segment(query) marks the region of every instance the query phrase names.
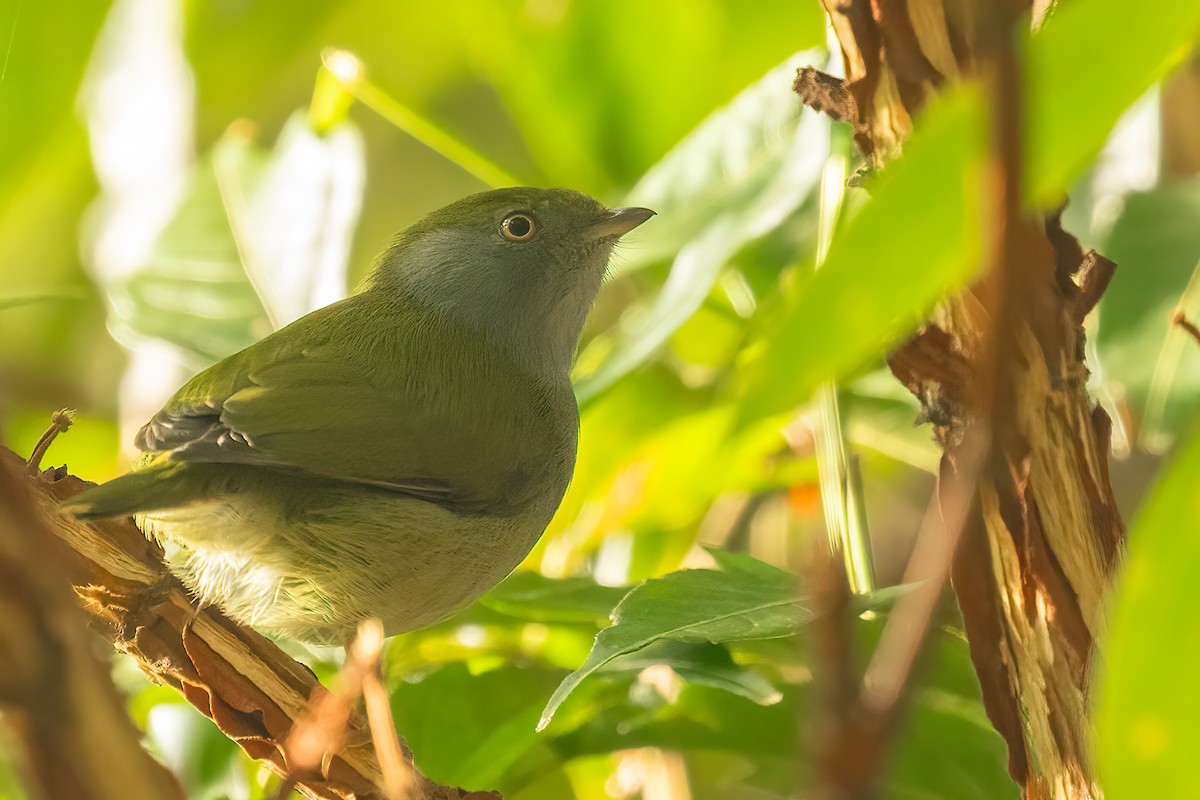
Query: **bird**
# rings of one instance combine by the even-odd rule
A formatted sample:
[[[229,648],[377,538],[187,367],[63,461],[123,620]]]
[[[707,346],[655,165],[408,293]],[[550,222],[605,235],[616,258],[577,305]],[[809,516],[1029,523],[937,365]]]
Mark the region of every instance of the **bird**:
[[[569,375],[584,325],[618,240],[655,214],[645,207],[610,208],[573,189],[512,187],[471,195],[431,213],[397,235],[355,292],[302,317],[189,379],[135,436],[140,455],[129,472],[72,497],[64,506],[79,519],[131,516],[145,534],[167,545],[168,565],[202,605],[216,605],[232,618],[272,636],[320,645],[344,644],[365,618],[379,618],[388,636],[433,625],[465,607],[505,578],[531,551],[558,508],[573,474],[580,418]]]

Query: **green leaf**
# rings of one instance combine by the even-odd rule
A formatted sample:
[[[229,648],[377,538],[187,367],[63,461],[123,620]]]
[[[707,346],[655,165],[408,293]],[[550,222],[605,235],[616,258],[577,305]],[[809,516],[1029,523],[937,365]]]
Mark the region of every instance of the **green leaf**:
[[[627,0],[550,5],[506,4],[476,0],[454,4],[460,29],[477,73],[490,83],[507,112],[505,123],[517,125],[530,155],[550,184],[569,185],[599,197],[630,185],[706,115],[797,49],[818,46],[825,40],[824,17],[819,5],[731,3],[727,0],[661,0],[655,3]],[[428,24],[436,29],[445,26],[440,18]]]
[[[32,304],[53,302],[76,301],[82,299],[82,293],[75,290],[66,290],[57,292],[53,291],[37,292],[17,292],[0,295],[0,311]]]
[[[982,247],[982,207],[983,103],[978,87],[966,84],[943,96],[921,119],[902,156],[882,173],[867,204],[838,231],[823,267],[784,296],[782,308],[764,324],[757,340],[758,354],[744,369],[741,416],[743,422],[776,414],[805,402],[819,383],[842,376],[911,331],[939,298],[970,281],[980,266]]]
[[[1007,748],[1005,742],[991,726],[978,699],[969,699],[933,688],[924,688],[916,692],[902,733],[895,738],[897,747],[883,781],[885,797],[898,799],[954,798],[958,800],[1018,800],[1021,792],[1007,772]]]
[[[1122,113],[1173,66],[1190,54],[1200,32],[1200,4],[1192,0],[1155,0],[1133,3],[1122,0],[1090,0],[1059,4],[1042,31],[1028,40],[1024,62],[1025,132],[1025,195],[1029,202],[1046,207],[1058,204],[1069,186],[1095,157]]]
[[[158,756],[180,779],[186,790],[186,796],[198,800],[215,800],[228,795],[232,787],[234,771],[246,757],[236,744],[221,732],[213,722],[185,703],[172,702],[153,705],[148,712],[147,734]]]
[[[603,586],[591,579],[582,577],[559,579],[550,578],[536,572],[524,570],[512,574],[480,600],[483,605],[507,615],[523,619],[548,622],[588,622],[607,619],[629,588]]]
[[[790,88],[797,67],[825,59],[822,53],[810,51],[795,55],[742,92],[731,103],[713,114],[647,173],[628,194],[627,203],[654,208],[660,216],[619,255],[628,267],[640,266],[674,254],[670,273],[652,307],[621,326],[614,345],[610,336],[601,336],[593,346],[612,349],[594,371],[576,380],[576,393],[583,404],[651,357],[704,302],[725,265],[746,244],[765,235],[785,222],[815,187],[830,146],[828,119],[804,108]]]
[[[1193,320],[1200,317],[1200,287],[1195,279],[1200,252],[1200,179],[1192,179],[1129,195],[1101,250],[1119,265],[1111,289],[1101,301],[1097,341],[1103,382],[1120,384],[1139,424],[1137,428],[1144,442],[1157,449],[1191,426],[1200,403],[1200,350],[1183,330],[1171,324],[1172,311],[1179,307]]]
[[[538,728],[545,728],[559,705],[585,678],[618,657],[634,653],[665,638],[688,643],[717,643],[760,638],[774,638],[792,635],[811,619],[811,613],[796,594],[796,578],[792,574],[744,555],[713,550],[723,571],[703,569],[685,570],[647,581],[629,592],[612,613],[613,625],[601,631],[585,663],[561,683],[544,710]]]
[[[1115,604],[1099,688],[1097,759],[1107,799],[1200,796],[1200,773],[1196,769],[1196,754],[1200,747],[1200,694],[1196,689],[1196,666],[1200,661],[1200,628],[1195,625],[1195,579],[1200,566],[1200,494],[1196,486],[1200,470],[1200,436],[1193,436],[1158,482],[1129,533],[1130,547],[1116,588]]]
[[[564,759],[641,747],[657,747],[687,754],[691,776],[721,753],[736,759],[733,776],[725,772],[721,779],[746,790],[734,791],[730,786],[699,797],[792,796],[808,785],[807,765],[796,755],[811,752],[810,727],[796,722],[808,719],[812,684],[806,682],[783,685],[779,703],[762,707],[741,697],[703,685],[685,684],[676,701],[640,712],[612,703],[609,695],[588,696],[593,708],[581,711],[575,697],[565,709],[574,720],[590,709],[592,715],[554,738],[554,748]],[[934,798],[968,798],[974,800],[1017,800],[1019,789],[1007,774],[1007,746],[989,723],[981,701],[979,687],[964,638],[940,628],[931,632],[931,648],[919,674],[910,710],[896,736],[897,745],[882,780],[882,797],[927,800]],[[864,651],[877,640],[883,621],[856,620],[854,631]]]
[[[542,698],[547,687],[559,673],[508,667],[474,676],[462,664],[452,664],[438,669],[417,682],[399,684],[390,692],[397,729],[403,732],[414,754],[417,767],[430,778],[441,783],[473,789],[508,789],[503,780],[507,772],[519,761],[530,756],[532,751],[546,747],[548,742],[538,740],[534,728]]]
[[[662,666],[668,667],[687,682],[721,689],[746,698],[760,705],[768,705],[780,702],[782,695],[763,675],[751,668],[737,664],[724,646],[708,642],[696,643],[662,639],[635,652],[613,659],[603,668],[602,672],[627,671],[640,672],[648,668]]]
[[[182,351],[194,367],[207,365],[260,339],[273,329],[344,295],[346,264],[362,191],[362,145],[357,130],[345,123],[319,137],[311,131],[303,113],[297,113],[284,129],[274,149],[268,150],[252,142],[241,128],[231,129],[214,147],[209,160],[198,166],[179,212],[161,234],[144,266],[113,292],[114,333],[132,345],[146,337],[170,342]]]
[[[990,723],[983,705],[980,687],[964,635],[943,628],[931,632],[929,650],[918,673],[911,707],[901,732],[895,738],[895,746],[886,775],[884,796],[891,798],[954,798],[958,800],[1018,800],[1021,791],[1007,772],[1007,745]],[[876,632],[883,626],[875,623]]]
[[[0,3],[0,111],[4,119],[0,129],[0,286],[6,292],[40,292],[50,286],[75,291],[87,300],[78,304],[61,303],[8,308],[0,325],[0,370],[5,376],[6,400],[61,405],[66,396],[100,398],[112,389],[104,369],[118,352],[96,325],[102,314],[80,260],[79,220],[96,195],[96,181],[81,113],[80,92],[96,42],[112,3],[102,0],[77,4],[65,18],[61,7],[25,0]],[[38,388],[47,378],[55,381],[54,399]]]

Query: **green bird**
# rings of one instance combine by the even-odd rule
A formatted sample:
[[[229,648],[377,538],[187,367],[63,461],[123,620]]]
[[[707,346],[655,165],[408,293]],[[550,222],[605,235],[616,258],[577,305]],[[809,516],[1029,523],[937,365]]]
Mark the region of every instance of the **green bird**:
[[[217,605],[234,618],[270,634],[312,643],[342,644],[368,616],[380,618],[388,635],[425,627],[446,618],[496,585],[528,554],[551,520],[573,475],[580,418],[569,375],[584,322],[617,240],[655,213],[645,208],[608,209],[582,193],[561,189],[507,188],[474,195],[434,212],[399,234],[355,294],[307,315],[193,377],[136,435],[142,455],[131,472],[75,496],[65,506],[81,519],[131,515],[146,534],[173,544],[170,566],[202,603]]]

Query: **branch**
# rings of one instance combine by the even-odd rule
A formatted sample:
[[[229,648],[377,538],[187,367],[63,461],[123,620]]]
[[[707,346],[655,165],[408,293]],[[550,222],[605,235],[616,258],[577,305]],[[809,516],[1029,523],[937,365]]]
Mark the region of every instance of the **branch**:
[[[56,570],[55,541],[37,512],[28,489],[23,460],[0,465],[0,714],[21,746],[32,798],[75,798],[79,800],[118,800],[132,796],[183,800],[183,790],[171,773],[142,750],[138,734],[110,677],[108,665],[96,657],[90,634],[63,578]]]
[[[306,717],[310,704],[329,694],[308,668],[295,661],[264,636],[229,619],[212,607],[201,608],[192,602],[185,587],[167,571],[160,551],[126,518],[85,523],[58,511],[58,503],[89,486],[63,469],[45,471],[26,481],[32,489],[34,511],[56,535],[61,565],[95,628],[119,651],[133,657],[150,680],[175,688],[253,758],[262,759],[275,773],[296,779],[296,790],[312,800],[384,800],[383,776],[373,743],[365,736],[321,760],[319,770],[302,770],[287,761],[286,740],[297,720]],[[404,800],[457,800],[499,798],[492,793],[471,793],[437,784],[417,774],[416,785]],[[0,462],[13,477],[23,474],[24,461],[12,451],[0,448]]]

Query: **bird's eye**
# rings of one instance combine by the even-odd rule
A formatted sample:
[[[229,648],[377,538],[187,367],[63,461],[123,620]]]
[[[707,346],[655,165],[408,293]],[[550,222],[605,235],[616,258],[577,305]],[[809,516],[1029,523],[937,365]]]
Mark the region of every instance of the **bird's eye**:
[[[534,221],[529,215],[522,213],[512,213],[501,222],[501,232],[504,237],[513,241],[526,241],[533,237],[535,230]]]

